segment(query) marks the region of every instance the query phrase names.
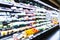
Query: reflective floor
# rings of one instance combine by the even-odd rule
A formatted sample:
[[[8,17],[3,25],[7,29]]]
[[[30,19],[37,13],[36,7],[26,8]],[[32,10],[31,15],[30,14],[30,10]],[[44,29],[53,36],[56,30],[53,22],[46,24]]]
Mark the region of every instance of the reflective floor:
[[[60,35],[59,37],[60,30],[60,29],[58,30],[49,37],[48,36],[47,40],[60,40]]]

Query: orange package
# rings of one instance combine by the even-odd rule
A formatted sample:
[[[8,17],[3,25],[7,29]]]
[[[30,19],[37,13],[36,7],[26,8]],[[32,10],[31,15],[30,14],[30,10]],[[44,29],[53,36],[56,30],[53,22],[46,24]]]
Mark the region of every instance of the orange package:
[[[40,31],[34,28],[32,28],[32,30],[34,33],[34,34]]]
[[[29,36],[38,32],[40,31],[34,28],[31,29],[25,30],[26,35]]]

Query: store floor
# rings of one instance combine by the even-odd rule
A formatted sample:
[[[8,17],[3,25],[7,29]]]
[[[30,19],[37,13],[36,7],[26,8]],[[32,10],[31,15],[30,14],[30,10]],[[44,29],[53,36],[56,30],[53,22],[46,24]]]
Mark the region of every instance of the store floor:
[[[41,39],[42,40],[60,40],[60,35],[59,37],[60,29],[59,29],[55,31],[49,34],[49,36],[47,33],[48,36]]]
[[[52,36],[47,37],[47,40],[60,40],[59,37],[60,39],[59,35],[60,29],[58,29],[58,30],[51,35]]]

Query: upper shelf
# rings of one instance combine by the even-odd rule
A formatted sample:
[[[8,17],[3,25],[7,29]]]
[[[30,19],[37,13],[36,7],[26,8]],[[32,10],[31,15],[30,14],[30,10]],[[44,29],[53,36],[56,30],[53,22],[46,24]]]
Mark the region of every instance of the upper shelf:
[[[43,2],[38,0],[36,1],[37,0],[33,0],[44,5],[55,10],[59,11],[59,10]]]
[[[34,8],[26,7],[28,6],[18,5],[13,5],[16,7],[22,8],[31,9],[32,10]]]
[[[2,6],[5,5],[4,7],[7,7],[5,6],[10,7],[14,7],[23,8],[30,9],[31,10],[35,8],[36,7],[32,6],[31,7],[27,4],[23,4],[22,2],[22,4],[20,3],[16,4],[18,3],[15,4],[7,2],[0,2],[0,3]],[[41,4],[51,8],[55,10],[59,11],[59,10],[43,2],[34,0],[35,1]],[[3,10],[2,9],[2,11],[3,11]]]
[[[0,11],[9,12],[13,11],[10,9],[1,9],[0,7]]]
[[[0,4],[6,5],[9,6],[13,6],[13,4],[11,3],[0,2]]]

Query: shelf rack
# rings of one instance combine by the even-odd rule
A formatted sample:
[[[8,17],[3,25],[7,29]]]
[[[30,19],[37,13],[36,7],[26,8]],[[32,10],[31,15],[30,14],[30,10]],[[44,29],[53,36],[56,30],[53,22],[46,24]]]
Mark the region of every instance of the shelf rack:
[[[27,38],[26,40],[34,39],[36,37],[52,29],[58,25],[55,25],[47,30],[44,30],[44,31],[40,32],[32,36],[32,38]],[[26,7],[25,6],[24,7],[19,5],[7,4],[6,3],[2,3],[0,2],[0,4],[2,4],[2,5],[14,6],[14,7],[19,7],[19,8],[22,7],[23,8],[31,9],[32,8]],[[36,1],[36,2],[39,2],[41,4],[45,5],[46,6],[55,10],[60,11],[58,9],[54,8],[53,7],[43,2],[40,1]],[[43,24],[45,25],[45,24],[48,24],[48,22],[44,22],[39,24],[38,22],[38,23],[32,26],[35,26],[38,25],[40,27]],[[11,40],[13,39],[11,38],[12,36],[11,35],[6,38],[5,38],[7,40],[7,38],[9,39],[11,38]],[[10,11],[11,13],[12,11],[9,10],[9,11],[8,10],[5,10],[4,9],[0,11],[6,11],[9,12]],[[42,16],[39,16],[37,18],[43,18],[43,14],[41,12]],[[29,22],[27,22],[25,21],[26,24],[28,24]],[[20,13],[20,12],[15,12],[15,13]],[[20,33],[18,33],[20,36],[21,32]],[[43,21],[43,20],[39,20],[39,21]],[[47,21],[47,20],[44,20],[44,21]],[[44,15],[46,15],[45,13]],[[45,16],[44,18],[46,18]],[[4,40],[4,38],[2,40]],[[35,14],[38,15],[38,14]],[[24,16],[24,15],[21,15]],[[35,0],[34,0],[35,1]],[[35,16],[36,17],[36,16]],[[30,19],[29,19],[30,20]],[[35,20],[34,21],[35,21]],[[24,22],[23,22],[24,23]],[[23,32],[23,31],[22,31]],[[17,32],[16,33],[17,33]],[[14,33],[15,34],[15,33]]]
[[[37,0],[33,0],[41,4],[53,9],[59,11],[59,10],[43,2],[38,0],[36,1]]]

